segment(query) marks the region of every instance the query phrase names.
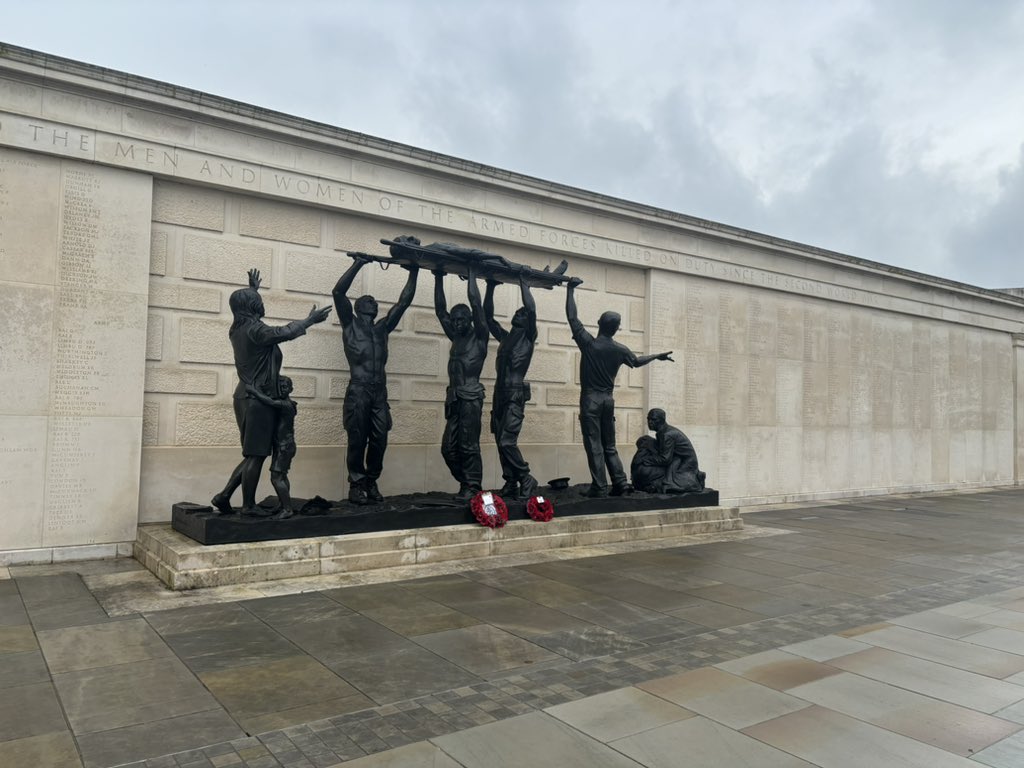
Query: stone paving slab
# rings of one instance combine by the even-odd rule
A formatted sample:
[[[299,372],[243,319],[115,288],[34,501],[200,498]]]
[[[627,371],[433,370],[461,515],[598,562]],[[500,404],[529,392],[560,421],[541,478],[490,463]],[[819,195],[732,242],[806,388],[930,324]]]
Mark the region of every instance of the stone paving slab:
[[[958,765],[970,754],[985,765],[1016,765],[1024,707],[1024,660],[1017,635],[1024,634],[1024,491],[1014,489],[958,495],[885,497],[764,511],[747,517],[748,533],[653,549],[648,544],[586,550],[581,557],[475,563],[461,573],[449,563],[429,577],[389,583],[316,579],[260,589],[202,591],[169,601],[145,592],[138,569],[82,563],[85,579],[72,572],[79,564],[10,567],[0,585],[0,673],[34,651],[25,628],[57,665],[27,680],[0,677],[1,701],[26,702],[28,711],[53,701],[58,717],[38,718],[48,730],[27,735],[18,730],[18,704],[6,739],[0,733],[0,764],[7,755],[50,754],[55,765],[309,767],[369,759],[366,765],[419,765],[425,760],[490,761],[524,715],[560,751],[623,764],[670,765],[673,744],[685,732],[699,755],[727,744],[763,765],[843,765],[840,744],[878,735],[879,756],[912,764]],[[208,678],[212,710],[177,715],[198,705],[185,681],[174,677],[184,694],[163,716],[144,699],[135,725],[109,693],[98,696],[106,705],[89,714],[88,692],[116,689],[135,665],[156,680],[172,662],[199,686]],[[602,701],[626,703],[638,697],[656,697],[652,727],[627,734],[601,723]],[[652,693],[659,680],[697,674],[739,682],[710,685],[703,695],[677,701]],[[109,611],[70,610],[71,625],[49,626],[56,607],[90,604],[123,611],[125,621],[112,622]],[[833,735],[834,745],[807,744],[799,733],[808,722]],[[686,718],[661,723],[665,709]]]

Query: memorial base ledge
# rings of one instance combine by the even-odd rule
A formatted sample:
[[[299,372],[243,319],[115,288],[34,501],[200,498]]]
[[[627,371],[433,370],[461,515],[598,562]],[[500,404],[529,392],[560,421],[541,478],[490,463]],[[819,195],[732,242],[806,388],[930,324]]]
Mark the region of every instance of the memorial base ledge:
[[[133,541],[112,543],[6,550],[0,550],[0,567],[47,564],[133,556]]]
[[[713,507],[615,513],[561,518],[543,524],[529,520],[511,521],[501,528],[490,529],[477,525],[459,525],[296,539],[203,546],[172,529],[167,523],[140,526],[134,550],[136,558],[170,589],[181,590],[432,563],[623,542],[684,537],[689,535],[738,531],[744,528],[737,508]]]

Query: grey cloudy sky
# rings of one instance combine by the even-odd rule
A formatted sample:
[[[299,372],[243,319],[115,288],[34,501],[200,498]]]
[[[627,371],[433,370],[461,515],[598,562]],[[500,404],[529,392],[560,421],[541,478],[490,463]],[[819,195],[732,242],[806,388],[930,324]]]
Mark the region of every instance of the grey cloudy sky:
[[[987,287],[1024,286],[1024,0],[581,0],[577,2],[514,0],[257,1],[221,0],[94,2],[0,0],[0,40],[216,94],[435,151],[865,258]]]

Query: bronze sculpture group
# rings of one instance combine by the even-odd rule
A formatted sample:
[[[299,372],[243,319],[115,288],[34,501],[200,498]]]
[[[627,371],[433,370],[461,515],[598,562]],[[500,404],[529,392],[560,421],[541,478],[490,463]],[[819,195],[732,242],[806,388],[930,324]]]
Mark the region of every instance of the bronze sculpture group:
[[[505,482],[499,493],[506,498],[530,499],[540,486],[517,445],[531,394],[527,376],[537,338],[537,311],[530,285],[566,284],[566,317],[580,353],[580,424],[592,482],[583,493],[594,498],[633,492],[615,445],[614,380],[621,366],[640,367],[657,360],[672,360],[671,352],[640,356],[613,339],[622,319],[615,312],[604,312],[599,319],[597,337],[590,334],[578,318],[574,292],[583,280],[565,277],[566,262],[549,272],[513,264],[498,255],[445,243],[422,246],[417,238],[406,236],[388,242],[392,258],[350,252],[353,262],[332,289],[350,375],[343,406],[343,423],[348,439],[346,458],[350,502],[358,506],[384,501],[378,486],[392,423],[387,388],[388,337],[413,301],[420,267],[429,268],[434,276],[434,311],[450,344],[441,454],[460,489],[454,498],[467,502],[482,490],[481,425],[485,395],[480,379],[491,335],[498,341],[495,388],[490,419]],[[291,380],[280,374],[282,356],[279,345],[304,334],[311,325],[327,320],[331,307],[314,308],[306,318],[276,327],[265,325],[258,270],[249,271],[249,287],[235,291],[228,302],[234,317],[229,333],[239,382],[233,397],[244,457],[211,503],[220,513],[231,513],[230,497],[241,485],[243,516],[273,515],[256,504],[255,492],[265,459],[272,455],[271,477],[280,502],[279,519],[294,515],[287,473],[295,453],[294,424],[297,408],[291,397]],[[647,424],[658,436],[641,438],[631,468],[635,489],[656,493],[683,493],[704,488],[691,442],[680,431],[666,424],[664,411],[652,409]],[[360,269],[372,261],[398,264],[410,273],[399,298],[381,320],[375,298],[366,294],[352,302],[347,295]],[[494,317],[494,294],[501,282],[518,284],[521,302],[507,329]],[[446,273],[466,278],[468,302],[448,308],[443,284]],[[482,300],[477,279],[482,275],[487,285]]]

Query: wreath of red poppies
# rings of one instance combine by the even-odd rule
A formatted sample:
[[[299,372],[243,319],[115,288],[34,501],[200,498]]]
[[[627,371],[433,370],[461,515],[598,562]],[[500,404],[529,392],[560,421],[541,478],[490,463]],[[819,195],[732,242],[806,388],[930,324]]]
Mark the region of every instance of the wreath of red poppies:
[[[526,507],[528,515],[532,520],[542,522],[549,522],[554,516],[554,506],[552,502],[542,496],[533,496],[527,502]]]
[[[491,492],[478,492],[471,500],[470,505],[472,513],[479,524],[492,528],[503,527],[508,520],[508,512],[506,504],[499,496]]]

